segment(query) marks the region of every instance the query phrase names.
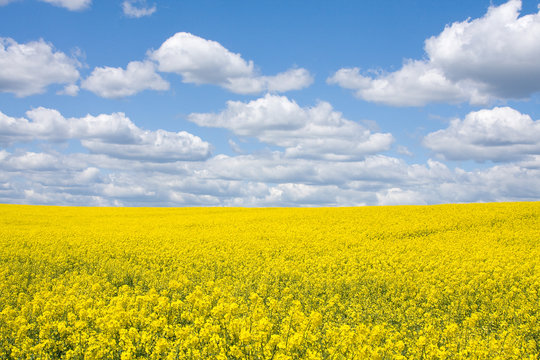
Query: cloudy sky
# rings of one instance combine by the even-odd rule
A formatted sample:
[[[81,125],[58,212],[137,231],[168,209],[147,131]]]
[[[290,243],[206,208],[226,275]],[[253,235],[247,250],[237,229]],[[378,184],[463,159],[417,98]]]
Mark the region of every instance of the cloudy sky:
[[[238,0],[0,0],[0,203],[111,206],[344,206],[540,200],[540,16],[538,0],[509,0],[324,1]]]

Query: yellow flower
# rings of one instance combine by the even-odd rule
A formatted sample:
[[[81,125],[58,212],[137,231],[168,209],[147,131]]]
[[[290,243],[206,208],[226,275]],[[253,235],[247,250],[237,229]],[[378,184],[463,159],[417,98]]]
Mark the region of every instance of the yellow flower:
[[[432,206],[298,209],[263,209],[207,208],[175,209],[67,208],[0,205],[0,358],[83,359],[242,359],[246,358],[315,359],[538,359],[540,254],[540,202]]]

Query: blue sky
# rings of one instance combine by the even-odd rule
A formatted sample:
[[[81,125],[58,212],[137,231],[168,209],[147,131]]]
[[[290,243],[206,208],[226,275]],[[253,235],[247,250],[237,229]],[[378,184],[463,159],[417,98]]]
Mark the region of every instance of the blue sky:
[[[540,196],[540,18],[538,1],[309,1],[235,1],[192,1],[0,0],[0,203],[114,206],[335,206],[538,200]]]

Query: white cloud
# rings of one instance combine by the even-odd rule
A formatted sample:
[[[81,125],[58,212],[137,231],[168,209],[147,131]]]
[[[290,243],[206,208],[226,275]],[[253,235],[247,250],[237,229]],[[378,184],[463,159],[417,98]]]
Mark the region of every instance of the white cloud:
[[[494,99],[509,99],[524,98],[540,90],[540,44],[537,40],[540,36],[540,12],[520,17],[521,0],[512,0],[497,7],[492,6],[484,16],[477,19],[454,23],[446,28],[437,36],[433,36],[425,41],[426,60],[407,60],[400,70],[390,73],[384,73],[373,76],[361,74],[358,68],[348,68],[340,69],[326,81],[355,91],[356,96],[365,100],[396,106],[420,106],[433,102],[446,102],[455,103],[467,101],[472,104],[484,104]]]
[[[508,98],[521,98],[540,90],[540,64],[538,60],[540,56],[540,12],[520,17],[521,0],[512,0],[497,7],[490,7],[487,13],[484,17],[470,21],[457,22],[446,28],[440,35],[426,40],[425,49],[433,65],[444,70],[445,74],[452,80],[457,81],[465,79],[482,84],[486,87],[485,91],[494,96]]]
[[[480,92],[474,85],[467,81],[459,83],[450,81],[441,70],[423,61],[409,61],[400,70],[392,73],[382,74],[375,78],[361,75],[359,68],[345,68],[339,70],[326,81],[330,84],[337,84],[345,88],[355,90],[355,95],[363,100],[394,106],[422,106],[431,102],[444,102],[457,103],[465,101],[469,101],[474,104],[485,104],[489,98]]]
[[[244,61],[240,54],[231,53],[219,43],[214,41],[204,39],[188,33],[180,32],[171,37],[164,42],[158,50],[150,53],[150,57],[159,62],[159,70],[165,72],[173,72],[182,75],[185,82],[190,82],[198,84],[211,83],[220,83],[225,81],[229,78],[238,78],[251,76],[253,72],[253,63]]]
[[[370,155],[359,161],[331,161],[316,159],[290,158],[279,152],[274,152],[270,154],[254,154],[235,156],[218,155],[210,159],[205,163],[204,168],[208,174],[215,178],[239,181],[244,179],[264,183],[299,183],[319,185],[337,185],[342,187],[353,181],[364,183],[391,183],[407,177],[408,171],[406,163],[398,159],[381,155]]]
[[[52,141],[59,141],[69,139],[72,125],[68,120],[63,118],[58,111],[43,108],[39,108],[27,112],[27,117],[33,120],[31,121],[25,118],[17,118],[9,117],[0,111],[0,143],[9,145],[21,141],[30,141],[34,139],[44,139]]]
[[[523,166],[519,163],[513,163],[496,166],[482,170],[476,170],[468,172],[456,170],[456,180],[440,184],[438,186],[440,193],[446,195],[438,202],[482,202],[505,201],[537,201],[540,196],[540,173],[539,169],[530,169]],[[433,194],[429,200],[436,198],[436,194]]]
[[[185,160],[196,161],[204,160],[210,156],[210,145],[202,140],[198,137],[184,131],[174,133],[161,130],[155,131],[137,131],[135,139],[132,143],[111,143],[99,139],[81,140],[82,145],[94,153],[103,154],[119,158],[164,162]]]
[[[137,18],[148,16],[152,15],[157,9],[155,4],[150,7],[147,4],[146,0],[125,0],[122,4],[123,13],[128,17]]]
[[[80,139],[82,145],[94,153],[105,154],[113,157],[161,162],[188,160],[192,161],[203,160],[210,156],[210,145],[196,136],[186,132],[170,132],[162,130],[153,131],[140,129],[122,113],[102,114],[97,116],[87,115],[86,117],[65,119],[58,111],[41,107],[25,113],[30,120],[23,118],[12,118],[0,112],[0,143],[8,144],[39,139],[50,141],[64,141],[70,139]]]
[[[322,186],[293,183],[286,183],[273,186],[268,189],[268,195],[261,199],[265,205],[276,206],[293,206],[300,203],[304,206],[319,206],[322,204],[333,206],[338,205],[365,205],[365,203],[355,201],[358,197],[358,193],[356,194],[352,191],[345,190],[333,185],[326,185]]]
[[[540,120],[533,121],[530,116],[508,107],[496,107],[490,110],[486,109],[469,113],[463,120],[457,119],[453,120],[448,128],[428,134],[423,141],[424,145],[449,160],[506,161],[519,159],[529,155],[540,154]]]
[[[13,93],[19,97],[35,94],[43,93],[50,84],[71,84],[78,80],[79,76],[78,68],[80,64],[74,59],[69,57],[62,52],[54,50],[52,45],[42,40],[29,42],[25,44],[19,44],[15,40],[8,38],[0,38],[0,92],[6,92]]]
[[[132,95],[147,89],[156,90],[168,90],[170,86],[168,82],[163,79],[155,71],[155,64],[148,61],[143,62],[133,61],[128,64],[126,69],[110,67],[98,67],[94,69],[90,76],[82,82],[81,87],[85,89],[93,92],[102,97],[109,98],[118,98]]]
[[[281,153],[232,156],[218,155],[205,162],[186,162],[152,163],[111,158],[104,155],[17,152],[0,151],[0,201],[6,203],[33,203],[75,205],[115,205],[180,206],[198,205],[253,206],[287,206],[423,204],[487,201],[516,201],[537,200],[540,196],[540,161],[516,162],[473,171],[451,170],[442,163],[430,160],[425,164],[410,165],[399,159],[382,156],[369,156],[360,161],[340,162],[319,160],[286,158]]]
[[[77,184],[89,184],[98,183],[102,181],[100,174],[100,170],[98,168],[94,167],[88,167],[81,171],[83,172],[77,173],[74,177],[75,179]]]
[[[291,90],[298,90],[310,86],[313,82],[313,78],[309,72],[309,71],[303,68],[294,68],[296,69],[291,69],[273,76],[268,76],[262,77],[266,83],[265,87],[268,91],[273,92],[285,92]]]
[[[205,84],[214,84],[225,88],[233,92],[243,94],[254,94],[269,91],[283,92],[293,90],[298,90],[311,85],[313,79],[307,70],[301,68],[289,70],[274,76],[261,76],[256,73],[253,62],[244,60],[240,54],[231,52],[217,42],[199,37],[189,33],[180,32],[167,39],[157,50],[149,52],[149,57],[159,64],[158,71],[176,73],[182,76],[184,83]]]
[[[262,98],[245,103],[237,101],[229,101],[225,110],[218,114],[192,114],[188,116],[189,120],[201,126],[226,128],[241,136],[254,137],[265,143],[285,148],[285,153],[287,157],[323,158],[329,160],[349,160],[361,158],[366,155],[388,150],[393,141],[392,135],[387,133],[374,133],[355,122],[343,118],[342,114],[333,110],[332,106],[326,102],[319,102],[316,106],[309,108],[303,108],[286,97],[267,94]]]
[[[79,86],[78,86],[74,84],[69,84],[65,86],[63,90],[57,92],[57,94],[62,95],[75,96],[78,94],[79,90]]]
[[[0,159],[3,169],[10,171],[16,170],[29,171],[35,170],[42,171],[49,171],[61,168],[61,162],[58,157],[49,154],[43,153],[27,152],[20,155],[15,155],[13,156],[4,151],[3,155]]]
[[[110,184],[105,185],[103,189],[103,195],[110,197],[117,198],[137,198],[156,195],[155,193],[147,190],[143,187],[139,185],[122,186],[112,183],[108,183]]]
[[[93,0],[41,0],[39,1],[46,2],[55,6],[62,7],[63,7],[71,11],[78,11],[83,10],[87,8],[91,5],[92,1]]]
[[[226,82],[220,85],[234,93],[245,94],[257,94],[265,91],[276,92],[286,92],[292,90],[299,90],[310,86],[313,82],[313,78],[307,69],[300,68],[296,69],[291,69],[273,76],[264,76],[234,77],[228,78]]]
[[[400,188],[391,188],[387,190],[377,193],[378,204],[381,205],[425,205],[422,194],[419,193],[413,190],[404,190]]]

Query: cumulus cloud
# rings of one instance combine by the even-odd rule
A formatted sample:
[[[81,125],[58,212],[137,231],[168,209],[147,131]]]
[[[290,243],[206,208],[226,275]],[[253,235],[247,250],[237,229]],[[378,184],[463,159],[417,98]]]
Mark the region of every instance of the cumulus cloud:
[[[150,53],[150,57],[159,62],[159,71],[178,73],[183,76],[185,81],[199,84],[204,83],[218,83],[230,78],[249,77],[253,72],[253,61],[246,62],[239,54],[232,53],[217,42],[204,39],[189,33],[180,32],[171,37],[164,42],[159,49]]]
[[[432,102],[444,102],[457,103],[469,100],[472,104],[485,104],[489,98],[478,90],[478,84],[472,84],[468,81],[456,83],[448,79],[442,70],[434,67],[423,61],[408,61],[399,71],[386,74],[382,74],[375,78],[361,75],[359,68],[345,68],[339,70],[326,81],[330,84],[337,84],[344,88],[355,90],[356,96],[364,100],[394,106],[422,106]]]
[[[514,99],[525,98],[534,93],[540,91],[540,44],[537,40],[540,36],[540,13],[520,16],[521,0],[512,0],[499,6],[491,6],[486,14],[481,18],[454,23],[443,30],[439,35],[431,37],[425,41],[426,60],[407,60],[401,69],[395,72],[374,75],[362,74],[358,68],[344,68],[339,70],[326,81],[331,84],[336,84],[355,91],[356,96],[364,100],[396,106],[420,106],[433,102],[439,102],[485,104],[494,99]]]
[[[289,158],[279,151],[268,154],[253,154],[234,156],[218,155],[208,160],[204,167],[216,178],[239,181],[243,179],[265,183],[300,183],[316,185],[334,185],[342,187],[351,182],[360,182],[364,185],[374,183],[394,183],[407,176],[407,168],[406,163],[399,159],[381,155],[370,155],[359,161],[328,161],[321,159]]]
[[[19,170],[26,171],[38,170],[39,171],[51,171],[61,168],[61,162],[58,157],[50,154],[42,153],[28,152],[16,155],[12,155],[5,151],[2,151],[0,155],[0,159],[3,169],[9,171]]]
[[[376,194],[379,205],[425,205],[422,194],[418,193],[417,191],[411,190],[404,190],[400,188],[391,188],[387,190],[380,192]]]
[[[313,83],[313,78],[309,72],[309,71],[303,68],[294,68],[278,74],[273,76],[264,76],[262,77],[264,85],[264,88],[271,92],[285,92],[291,90],[298,90],[307,87]]]
[[[78,11],[83,10],[87,8],[91,5],[92,1],[93,0],[39,0],[53,5],[56,6],[65,8],[71,11]]]
[[[526,97],[531,93],[540,90],[540,65],[537,60],[540,55],[540,45],[537,41],[540,35],[540,12],[520,17],[521,0],[512,0],[497,7],[490,7],[486,15],[482,18],[469,21],[455,23],[448,27],[438,36],[426,40],[425,48],[433,65],[444,70],[448,77],[455,81],[465,79],[482,84],[486,87],[486,92],[495,96],[515,98]]]
[[[148,61],[141,62],[137,61],[133,61],[128,64],[126,69],[110,67],[98,67],[94,69],[90,76],[82,82],[81,87],[85,89],[93,92],[102,97],[109,98],[118,98],[132,95],[147,89],[154,90],[168,90],[171,85],[155,72],[155,64]]]
[[[331,160],[349,160],[361,158],[366,155],[388,150],[393,141],[392,135],[388,133],[374,133],[355,122],[345,119],[340,112],[334,111],[331,105],[326,102],[319,102],[315,107],[303,108],[287,97],[268,94],[262,98],[245,103],[238,101],[229,101],[225,110],[217,114],[208,113],[204,114],[190,114],[188,119],[200,126],[211,127],[219,127],[229,129],[239,136],[254,137],[265,143],[285,148],[285,154],[289,157],[310,157]]]
[[[489,160],[497,162],[521,159],[529,155],[540,155],[540,120],[534,121],[529,116],[509,107],[496,107],[490,110],[486,109],[469,113],[463,120],[457,119],[453,120],[448,128],[428,134],[423,141],[424,145],[449,160],[469,160],[484,161]]]
[[[253,62],[244,60],[240,54],[231,52],[216,41],[204,39],[189,33],[180,32],[167,39],[157,50],[149,52],[149,57],[159,64],[158,69],[162,72],[171,72],[181,75],[185,83],[204,84],[212,84],[220,86],[236,93],[245,94],[254,94],[269,91],[282,92],[301,89],[311,85],[313,79],[307,70],[300,68],[289,70],[273,76],[262,76],[257,74]]]
[[[17,96],[22,97],[34,94],[43,93],[49,85],[56,84],[72,84],[77,81],[79,77],[79,73],[77,69],[80,65],[76,60],[59,51],[54,51],[53,46],[43,40],[29,42],[24,44],[19,44],[15,40],[8,38],[0,38],[0,92],[6,92],[13,93]]]
[[[148,16],[152,15],[157,9],[156,5],[148,6],[146,0],[126,0],[122,2],[122,7],[124,15],[128,17],[137,18]]]
[[[154,161],[179,161],[183,160],[196,161],[204,160],[210,156],[210,145],[197,136],[184,131],[174,133],[159,129],[155,131],[137,131],[133,143],[112,143],[97,139],[82,140],[80,143],[94,153],[107,154],[107,155],[120,158]]]
[[[79,90],[79,86],[78,86],[75,84],[68,84],[61,90],[57,92],[57,94],[62,95],[75,96],[78,94]]]
[[[399,159],[379,155],[369,156],[362,160],[347,162],[289,158],[280,153],[233,156],[218,155],[205,162],[186,162],[150,163],[137,160],[112,158],[102,154],[70,154],[23,152],[12,153],[2,150],[0,156],[0,202],[21,203],[75,205],[200,206],[310,206],[408,204],[430,204],[450,202],[501,201],[519,201],[534,200],[540,198],[540,161],[517,162],[471,171],[451,169],[439,162],[430,160],[425,164],[410,165]]]
[[[220,154],[203,161],[192,161],[194,156],[177,155],[183,149],[193,147],[191,143],[181,145],[174,133],[159,131],[150,132],[138,128],[122,114],[101,115],[67,119],[54,110],[40,108],[27,112],[26,118],[12,118],[0,113],[0,140],[16,142],[38,139],[50,142],[78,138],[91,153],[59,153],[49,149],[44,151],[0,150],[0,202],[68,205],[223,206],[307,206],[415,204],[428,204],[453,202],[536,200],[540,195],[540,154],[505,164],[474,170],[451,169],[439,161],[429,160],[424,164],[409,164],[402,159],[379,154],[344,160],[329,160],[322,156],[291,156],[284,151],[262,152],[229,156]],[[251,133],[250,125],[237,118],[230,118],[236,121],[235,128]],[[277,123],[281,127],[281,117],[262,123],[263,133]],[[281,105],[297,112],[295,102],[282,100]],[[301,120],[291,126],[291,132],[303,124]],[[335,114],[336,124],[344,119]],[[314,108],[299,108],[308,113]],[[167,148],[167,139],[172,141],[171,147]],[[268,97],[269,102],[280,97]],[[531,125],[526,117],[522,122]]]
[[[123,113],[101,114],[97,116],[88,115],[81,118],[64,118],[58,111],[41,107],[25,113],[28,119],[10,117],[0,112],[0,143],[7,144],[34,140],[63,141],[70,139],[80,139],[82,145],[94,153],[105,154],[112,157],[148,161],[165,162],[185,160],[194,161],[207,159],[210,155],[210,144],[196,136],[184,131],[178,132],[170,132],[162,130],[153,131],[140,129],[128,118]]]
[[[253,76],[245,77],[229,78],[223,83],[219,85],[235,93],[242,94],[257,94],[265,91],[274,92],[285,92],[293,90],[299,90],[310,86],[313,82],[313,78],[308,70],[301,68],[294,68],[273,76]]]

